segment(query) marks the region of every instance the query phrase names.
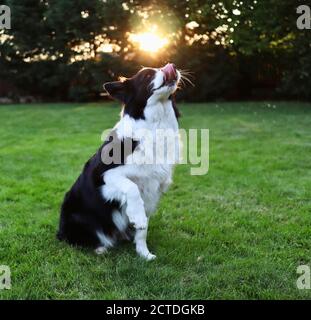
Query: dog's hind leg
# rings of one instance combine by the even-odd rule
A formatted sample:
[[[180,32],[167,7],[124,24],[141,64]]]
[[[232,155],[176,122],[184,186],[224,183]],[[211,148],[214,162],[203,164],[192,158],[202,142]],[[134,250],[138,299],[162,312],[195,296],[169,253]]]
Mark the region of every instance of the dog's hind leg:
[[[107,235],[103,232],[101,231],[97,231],[96,233],[99,240],[100,244],[95,250],[95,253],[98,254],[103,254],[107,252],[108,250],[108,248],[110,248],[114,246],[115,242],[113,238]]]
[[[99,246],[101,247],[98,247],[95,249],[95,253],[99,255],[104,254],[108,251],[107,247],[103,246]]]

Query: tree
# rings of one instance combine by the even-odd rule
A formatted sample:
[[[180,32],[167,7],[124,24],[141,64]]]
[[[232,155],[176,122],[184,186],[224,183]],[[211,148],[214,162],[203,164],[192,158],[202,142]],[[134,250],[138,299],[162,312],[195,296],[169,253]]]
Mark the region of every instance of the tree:
[[[142,65],[159,66],[169,61],[174,61],[180,68],[190,70],[195,76],[196,87],[181,92],[181,98],[194,100],[267,98],[276,97],[310,99],[311,71],[310,44],[311,35],[310,30],[299,30],[296,25],[297,16],[296,9],[302,2],[298,0],[281,1],[277,0],[266,1],[262,0],[225,0],[219,1],[205,0],[117,1],[119,0],[61,0],[57,1],[45,0],[6,0],[4,4],[10,5],[12,13],[12,29],[4,31],[0,39],[2,43],[0,51],[0,76],[11,84],[17,94],[32,94],[46,99],[69,100],[89,100],[98,99],[102,89],[102,83],[122,75],[129,76]],[[145,31],[153,25],[158,25],[167,37],[170,44],[156,54],[149,54],[138,49],[129,38],[131,34]]]

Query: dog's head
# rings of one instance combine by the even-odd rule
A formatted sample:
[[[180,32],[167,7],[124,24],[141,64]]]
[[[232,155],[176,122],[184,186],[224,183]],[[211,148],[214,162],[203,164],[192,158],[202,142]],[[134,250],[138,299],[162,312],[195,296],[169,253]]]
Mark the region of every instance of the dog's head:
[[[181,76],[180,72],[176,68],[174,64],[168,63],[167,65],[161,68],[142,68],[137,74],[132,77],[104,84],[104,88],[109,94],[113,98],[120,101],[124,104],[124,113],[129,115],[137,119],[140,118],[144,118],[144,111],[145,107],[151,104],[155,104],[159,101],[164,101],[169,99],[170,97],[177,89]]]

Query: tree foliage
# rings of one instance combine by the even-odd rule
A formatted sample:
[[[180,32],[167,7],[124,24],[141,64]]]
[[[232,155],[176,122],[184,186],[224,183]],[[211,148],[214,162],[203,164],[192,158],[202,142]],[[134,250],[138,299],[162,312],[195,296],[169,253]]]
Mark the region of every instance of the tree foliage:
[[[174,61],[180,68],[189,70],[193,73],[196,86],[181,93],[182,98],[192,100],[268,98],[272,97],[303,99],[311,99],[311,59],[310,54],[311,30],[299,30],[296,25],[297,16],[296,9],[302,2],[298,0],[283,1],[279,0],[222,0],[222,2],[197,0],[122,1],[114,0],[7,0],[3,3],[10,6],[12,13],[12,29],[0,32],[0,85],[6,82],[7,94],[13,97],[20,95],[33,95],[46,100],[74,100],[81,101],[98,99],[102,91],[102,84],[121,75],[129,76],[142,65],[160,66],[169,61]],[[129,34],[143,32],[152,24],[160,26],[162,31],[168,36],[169,45],[155,55],[141,51],[130,41]],[[112,49],[110,53],[102,49],[106,46]]]

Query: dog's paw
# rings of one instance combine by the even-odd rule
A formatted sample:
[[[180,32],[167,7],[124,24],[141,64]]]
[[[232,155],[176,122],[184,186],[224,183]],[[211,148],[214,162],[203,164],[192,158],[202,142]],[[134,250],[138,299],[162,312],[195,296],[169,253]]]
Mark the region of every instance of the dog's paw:
[[[151,261],[156,259],[156,255],[152,254],[149,252],[147,256],[145,257],[147,261]]]
[[[156,255],[153,254],[149,252],[138,252],[139,256],[145,260],[147,261],[151,261],[156,259]]]
[[[108,251],[106,247],[102,246],[99,247],[98,246],[95,250],[95,252],[97,255],[101,255],[104,254]]]

